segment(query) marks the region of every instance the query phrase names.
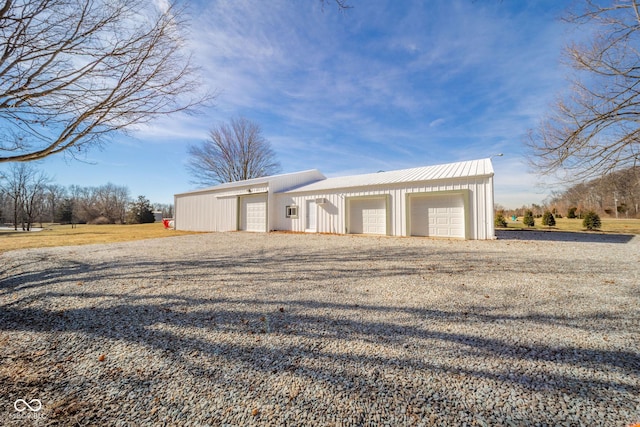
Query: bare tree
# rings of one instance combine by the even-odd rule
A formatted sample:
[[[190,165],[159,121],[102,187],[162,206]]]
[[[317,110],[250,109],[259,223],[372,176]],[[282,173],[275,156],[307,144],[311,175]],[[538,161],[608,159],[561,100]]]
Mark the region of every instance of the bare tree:
[[[7,210],[11,211],[12,216],[11,221],[15,230],[17,230],[19,221],[22,219],[22,207],[21,203],[22,193],[26,183],[26,165],[15,165],[6,173],[4,173],[0,182],[0,191],[4,194],[8,206]]]
[[[68,189],[72,199],[74,211],[73,218],[81,222],[94,223],[125,223],[126,209],[130,200],[129,191],[126,186],[118,186],[110,183],[97,187],[86,187],[72,186]]]
[[[8,196],[12,205],[14,230],[18,230],[18,224],[21,224],[23,230],[29,231],[36,217],[43,212],[45,205],[45,191],[47,186],[50,182],[50,178],[30,165],[22,163],[12,165],[9,171],[4,177],[0,190]]]
[[[607,2],[606,6],[592,0],[586,0],[586,7],[580,12],[571,14],[566,18],[570,23],[588,26],[593,32],[590,43],[569,45],[566,52],[571,65],[576,71],[573,87],[569,95],[558,103],[536,132],[530,132],[531,163],[540,173],[547,174],[563,171],[567,173],[564,179],[574,182],[605,174],[617,169],[636,166],[640,159],[640,49],[640,8],[637,0]]]
[[[274,174],[280,172],[280,166],[268,141],[262,137],[260,126],[244,118],[236,118],[231,120],[229,124],[222,124],[210,131],[210,138],[199,145],[189,146],[189,153],[190,157],[187,168],[194,178],[194,184],[206,185],[250,179]]]
[[[0,0],[0,162],[31,161],[64,151],[74,154],[104,140],[105,135],[148,121],[156,116],[189,109],[211,98],[208,94],[196,95],[199,87],[190,58],[183,53],[180,31],[184,24],[183,11],[167,0],[168,6],[162,10],[149,0]]]
[[[55,222],[56,215],[60,205],[63,201],[66,196],[66,188],[58,184],[51,184],[46,187],[45,193],[46,197],[46,207],[48,219],[51,222]]]
[[[22,209],[24,214],[22,228],[26,231],[30,231],[33,224],[44,212],[46,207],[46,189],[51,180],[44,172],[32,170],[29,174],[22,196]],[[24,167],[24,164],[19,165]]]
[[[108,183],[104,185],[89,189],[94,193],[95,207],[100,214],[100,216],[107,218],[111,223],[125,223],[126,210],[130,200],[129,189],[125,186],[118,186],[111,183]]]
[[[153,210],[162,212],[163,219],[164,218],[173,218],[173,214],[174,208],[173,204],[157,203],[153,204]]]

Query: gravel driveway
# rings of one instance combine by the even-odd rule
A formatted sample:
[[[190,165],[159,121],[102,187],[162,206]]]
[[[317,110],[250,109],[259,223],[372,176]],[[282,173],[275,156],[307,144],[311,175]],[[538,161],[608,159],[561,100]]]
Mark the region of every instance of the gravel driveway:
[[[640,421],[640,237],[514,232],[502,232],[496,241],[458,241],[400,238],[319,235],[227,233],[194,235],[117,244],[16,251],[0,255],[0,425],[9,425],[385,425],[594,425],[623,426]]]

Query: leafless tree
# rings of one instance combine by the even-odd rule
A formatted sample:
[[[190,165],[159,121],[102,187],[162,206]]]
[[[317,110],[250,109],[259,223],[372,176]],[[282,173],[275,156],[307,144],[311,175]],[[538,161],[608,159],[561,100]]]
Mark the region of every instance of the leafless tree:
[[[0,0],[0,162],[31,161],[64,151],[73,155],[103,141],[105,136],[117,130],[125,130],[160,115],[187,110],[211,98],[208,94],[201,93],[190,58],[184,54],[180,32],[185,23],[183,10],[167,0],[168,7],[160,9],[150,0]]]
[[[30,231],[34,222],[44,213],[46,206],[46,189],[51,180],[43,171],[33,171],[33,173],[29,174],[22,196],[22,209],[24,214],[23,219],[23,230]],[[19,166],[25,166],[23,164]]]
[[[173,218],[173,212],[174,208],[173,204],[155,203],[153,206],[154,210],[162,212],[163,219],[164,218]]]
[[[16,165],[1,176],[2,180],[0,182],[0,190],[4,195],[6,205],[6,209],[12,213],[11,223],[13,224],[14,230],[18,230],[18,223],[22,216],[22,208],[21,201],[22,193],[26,180],[25,173],[26,165]]]
[[[543,174],[565,172],[563,179],[574,182],[599,176],[618,169],[636,166],[640,161],[640,49],[640,11],[639,2],[635,0],[614,0],[602,3],[591,0],[585,0],[586,6],[581,10],[568,15],[566,20],[594,32],[589,43],[575,43],[566,49],[567,56],[576,73],[572,89],[566,97],[559,101],[549,116],[545,118],[538,130],[531,132],[528,142],[531,149],[531,161],[534,167]]]
[[[569,208],[574,207],[580,212],[592,210],[601,215],[632,217],[640,217],[640,185],[634,177],[640,173],[640,167],[615,171],[602,177],[595,178],[586,182],[574,184],[563,191],[554,194],[550,203],[559,207],[560,211],[565,215]]]
[[[46,176],[43,172],[30,165],[22,163],[12,165],[0,186],[0,190],[10,199],[12,205],[14,230],[18,230],[18,224],[21,224],[23,230],[29,231],[35,219],[42,213],[45,206],[45,191],[47,186],[50,182],[50,178]]]
[[[126,208],[130,200],[129,189],[125,186],[118,186],[110,183],[97,187],[82,187],[74,185],[69,188],[69,192],[73,201],[74,208],[73,217],[79,221],[90,223],[94,222],[117,223],[125,223]]]
[[[280,172],[280,165],[270,144],[261,134],[260,126],[244,118],[234,118],[227,124],[223,123],[210,131],[210,138],[199,145],[189,146],[189,159],[187,167],[193,178],[193,183],[206,186],[218,183],[230,182],[260,177],[274,174]]]
[[[46,187],[45,192],[45,200],[47,217],[46,217],[49,222],[55,222],[56,214],[58,210],[59,206],[62,202],[66,195],[66,190],[63,185],[55,184],[51,184]]]

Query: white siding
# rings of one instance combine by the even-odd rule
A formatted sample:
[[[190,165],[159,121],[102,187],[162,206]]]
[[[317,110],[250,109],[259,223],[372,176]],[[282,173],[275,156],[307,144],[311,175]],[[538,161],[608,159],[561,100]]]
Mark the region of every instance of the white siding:
[[[175,225],[176,229],[192,231],[234,231],[242,228],[238,208],[241,197],[259,193],[267,194],[267,214],[266,230],[274,229],[271,219],[276,217],[277,213],[274,209],[276,192],[315,182],[326,178],[317,169],[300,172],[260,178],[237,182],[227,183],[201,190],[178,194],[174,195],[175,217]]]
[[[209,194],[187,195],[175,198],[175,225],[176,229],[192,231],[231,231],[237,229],[237,198],[233,197],[219,198],[217,194]],[[224,211],[224,215],[220,214]]]
[[[494,235],[493,224],[493,205],[488,196],[492,194],[492,180],[489,176],[479,178],[448,180],[429,182],[373,186],[358,188],[347,188],[318,192],[298,192],[294,190],[276,195],[274,206],[275,216],[272,223],[274,230],[305,231],[306,200],[325,198],[328,202],[317,207],[317,232],[344,234],[348,232],[346,223],[347,211],[346,200],[353,197],[387,196],[389,200],[388,208],[389,234],[397,236],[408,236],[407,194],[441,192],[468,191],[468,218],[466,234],[469,239],[492,239]],[[297,219],[284,218],[287,205],[298,205],[299,215]]]
[[[493,214],[493,170],[489,159],[350,177],[325,179],[321,173],[315,170],[226,184],[194,192],[175,195],[176,229],[199,231],[230,231],[239,229],[242,225],[238,223],[241,216],[238,210],[242,197],[259,193],[266,194],[266,230],[287,230],[304,233],[307,228],[308,209],[314,209],[317,232],[344,234],[348,232],[348,200],[377,197],[385,200],[387,235],[406,236],[411,233],[410,226],[411,221],[408,195],[420,193],[438,194],[464,194],[465,212],[465,235],[471,239],[494,239]],[[286,219],[286,206],[298,206],[298,217]],[[327,199],[325,203],[311,204],[306,203],[319,198]]]

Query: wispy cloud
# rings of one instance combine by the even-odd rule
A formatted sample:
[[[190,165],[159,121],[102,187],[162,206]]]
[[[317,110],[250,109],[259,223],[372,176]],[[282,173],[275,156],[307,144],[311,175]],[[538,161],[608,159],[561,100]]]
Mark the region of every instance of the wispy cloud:
[[[190,46],[194,51],[194,60],[201,66],[205,84],[219,92],[215,107],[202,116],[176,116],[163,122],[137,128],[136,137],[160,141],[172,140],[192,141],[203,137],[211,126],[240,114],[260,123],[287,171],[318,168],[330,175],[398,168],[484,157],[504,151],[514,162],[522,160],[521,142],[528,129],[534,126],[564,82],[558,60],[564,31],[556,17],[560,10],[556,2],[471,2],[467,0],[406,1],[384,0],[361,2],[344,14],[325,6],[324,12],[319,1],[293,2],[289,0],[254,1],[244,0],[216,0],[193,3],[189,11],[193,15]],[[525,191],[531,176],[523,174],[522,163],[508,170],[509,184],[496,184],[496,190],[515,198],[514,184]]]

